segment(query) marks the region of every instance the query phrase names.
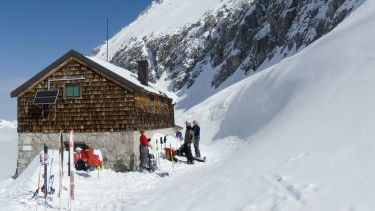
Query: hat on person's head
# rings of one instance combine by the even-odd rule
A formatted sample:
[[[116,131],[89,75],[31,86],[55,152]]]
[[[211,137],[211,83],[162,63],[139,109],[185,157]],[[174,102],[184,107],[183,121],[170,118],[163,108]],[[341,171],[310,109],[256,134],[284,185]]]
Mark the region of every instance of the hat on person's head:
[[[79,147],[78,148],[77,146],[76,151],[81,151],[83,149]]]
[[[185,124],[191,124],[191,123],[188,119],[187,121],[186,119]]]

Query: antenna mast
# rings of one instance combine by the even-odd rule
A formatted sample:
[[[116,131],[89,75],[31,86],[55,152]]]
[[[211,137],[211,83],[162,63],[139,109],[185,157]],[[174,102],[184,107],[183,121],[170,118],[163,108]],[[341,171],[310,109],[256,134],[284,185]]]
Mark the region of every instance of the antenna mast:
[[[106,41],[107,47],[107,57],[106,61],[108,62],[108,18],[107,16],[106,23],[106,35],[107,43]]]

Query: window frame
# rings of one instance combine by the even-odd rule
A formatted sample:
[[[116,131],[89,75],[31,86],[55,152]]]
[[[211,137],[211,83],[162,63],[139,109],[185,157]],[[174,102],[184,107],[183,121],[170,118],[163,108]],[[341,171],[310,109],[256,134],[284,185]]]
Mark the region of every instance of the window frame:
[[[155,106],[153,101],[154,101],[152,97],[150,95],[149,100],[149,108],[151,111],[155,111]]]
[[[71,83],[66,83],[64,87],[64,98],[67,99],[82,99],[82,91],[81,84]],[[68,86],[74,87],[73,88],[73,96],[68,96]],[[78,86],[79,88],[79,96],[74,96],[74,88]]]
[[[159,104],[160,102],[160,111],[163,112],[167,109],[165,109],[165,104],[163,100],[160,100]]]

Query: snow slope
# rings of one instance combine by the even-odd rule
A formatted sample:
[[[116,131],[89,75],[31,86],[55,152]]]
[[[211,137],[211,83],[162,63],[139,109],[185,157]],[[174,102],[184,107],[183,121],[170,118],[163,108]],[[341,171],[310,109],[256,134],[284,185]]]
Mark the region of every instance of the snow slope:
[[[194,198],[200,198],[199,203],[186,205],[193,210],[203,209],[244,210],[374,210],[375,184],[373,180],[375,173],[370,164],[375,158],[374,130],[372,128],[375,122],[375,101],[373,95],[375,76],[373,69],[375,62],[374,40],[375,32],[375,1],[367,1],[335,30],[298,54],[268,69],[242,81],[215,95],[181,115],[200,118],[203,122],[203,128],[210,127],[213,137],[207,135],[203,138],[216,142],[230,138],[242,140],[241,148],[224,161],[219,168],[205,169],[192,177],[190,189],[195,191],[203,188],[208,192],[203,191]],[[183,203],[184,198],[178,199],[170,206],[176,206]],[[156,198],[154,202],[164,203],[162,199]]]
[[[375,1],[366,1],[333,31],[297,54],[269,68],[239,82],[225,89],[196,105],[176,112],[176,120],[181,124],[183,120],[196,118],[200,120],[202,131],[202,151],[209,159],[207,163],[190,166],[178,164],[169,178],[159,178],[154,174],[144,174],[136,173],[118,174],[105,170],[106,179],[96,180],[95,174],[77,176],[77,187],[76,204],[77,210],[95,209],[100,210],[280,210],[346,210],[375,210],[375,172],[371,164],[375,157],[375,133],[373,127],[375,123],[375,73],[373,69],[375,65],[375,21]],[[0,183],[0,202],[5,207],[16,209],[29,209],[34,207],[30,203],[38,203],[24,197],[30,195],[38,170],[37,165],[27,169],[25,174],[15,181]],[[184,97],[192,99],[199,96],[200,92],[191,92]],[[55,200],[51,206],[56,208]]]
[[[255,71],[260,71],[301,50],[334,28],[363,2],[363,0],[308,0],[304,1],[286,0],[263,1],[245,0],[208,0],[204,1],[190,0],[185,1],[177,0],[155,0],[153,4],[147,9],[131,24],[113,36],[109,41],[109,62],[136,73],[136,60],[147,59],[150,65],[150,81],[160,81],[163,74],[167,74],[167,80],[172,81],[170,90],[176,91],[195,85],[195,81],[200,79],[202,74],[212,73],[210,77],[204,77],[213,88],[221,87],[223,82],[232,78],[232,74],[239,72],[246,75],[251,74]],[[91,51],[93,56],[104,61],[106,54],[106,42]]]
[[[109,40],[109,44],[111,48],[109,55],[109,59],[111,60],[114,54],[119,50],[130,40],[136,38],[141,38],[145,36],[151,37],[152,36],[159,36],[165,34],[171,34],[179,32],[184,26],[197,22],[207,13],[221,7],[224,3],[233,1],[231,0],[203,0],[205,1],[197,0],[159,0],[157,1],[153,1],[152,5],[133,22],[122,30]],[[97,58],[104,60],[106,59],[106,45],[102,44],[99,48],[99,52]],[[155,24],[159,22],[164,24]],[[244,1],[242,0],[237,2]]]
[[[17,140],[16,121],[8,121],[0,119],[0,160],[4,161],[1,166],[0,176],[0,180],[11,176],[14,175],[16,167],[17,155]]]

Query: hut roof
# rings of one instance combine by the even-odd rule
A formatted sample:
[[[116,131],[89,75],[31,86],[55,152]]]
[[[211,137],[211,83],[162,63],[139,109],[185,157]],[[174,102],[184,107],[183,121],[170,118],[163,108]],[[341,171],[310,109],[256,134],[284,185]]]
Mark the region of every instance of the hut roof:
[[[161,95],[165,97],[168,97],[164,92],[156,87],[151,83],[147,86],[140,83],[137,78],[137,75],[125,69],[104,61],[97,59],[97,58],[85,56],[74,50],[71,50],[57,60],[34,76],[17,88],[10,93],[11,97],[15,97],[17,96],[31,86],[34,86],[40,79],[68,59],[74,57],[79,60],[96,69],[108,77],[122,84],[127,87],[139,92],[148,92],[154,94]]]

